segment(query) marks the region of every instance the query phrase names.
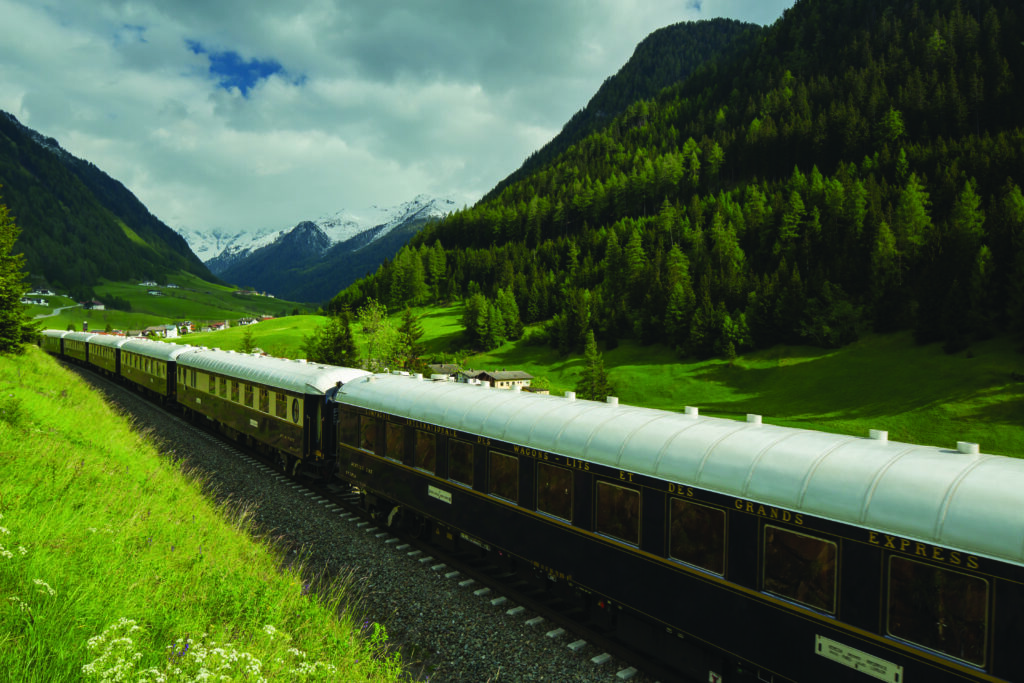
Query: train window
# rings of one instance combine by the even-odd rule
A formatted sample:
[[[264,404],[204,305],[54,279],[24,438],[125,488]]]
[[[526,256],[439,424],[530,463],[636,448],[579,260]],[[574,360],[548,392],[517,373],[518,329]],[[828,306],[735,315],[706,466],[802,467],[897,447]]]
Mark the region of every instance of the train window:
[[[449,478],[457,482],[472,487],[474,478],[473,445],[467,442],[451,439],[449,443]]]
[[[385,453],[386,457],[399,461],[404,461],[404,427],[399,424],[388,422],[385,428]]]
[[[572,488],[573,476],[570,470],[545,463],[537,462],[537,510],[555,516],[568,521],[572,521]]]
[[[193,368],[193,370],[191,370],[191,386],[193,389],[196,388],[196,372]],[[148,368],[148,363],[147,365],[147,370]]]
[[[489,492],[513,502],[518,502],[518,484],[519,478],[518,467],[519,461],[517,456],[490,451],[490,471]]]
[[[292,397],[291,402],[291,418],[293,423],[298,424],[299,422],[299,400]]]
[[[252,385],[246,384],[242,386],[244,386],[244,402],[245,406],[249,407],[253,407],[254,399],[254,389]]]
[[[275,392],[275,413],[278,418],[287,418],[287,396],[280,392]]]
[[[342,408],[339,419],[339,439],[341,443],[352,446],[358,446],[358,415],[353,411]]]
[[[207,382],[208,386],[207,387],[208,393],[212,394],[216,394],[216,386],[217,378],[212,375],[207,375]]]
[[[236,381],[229,381],[230,389],[230,400],[236,403],[239,402],[239,383]]]
[[[835,613],[837,561],[837,546],[834,542],[773,526],[766,525],[764,539],[764,590],[829,613]]]
[[[988,581],[962,573],[893,555],[890,559],[889,573],[888,634],[976,665],[984,666],[987,635]]]
[[[414,459],[414,466],[432,473],[436,473],[436,435],[422,430],[416,430],[416,437]]]
[[[228,392],[228,380],[222,376],[219,381],[219,396],[222,398],[227,398]]]
[[[596,487],[596,531],[635,545],[639,544],[640,515],[640,492],[634,489],[599,481]]]
[[[720,575],[724,575],[725,514],[723,510],[673,497],[670,502],[670,534],[669,553],[672,558],[702,568]]]
[[[372,453],[376,453],[377,421],[375,418],[365,415],[360,417],[360,448],[364,449]]]
[[[259,411],[265,413],[270,413],[269,390],[264,387],[260,387],[259,392]]]

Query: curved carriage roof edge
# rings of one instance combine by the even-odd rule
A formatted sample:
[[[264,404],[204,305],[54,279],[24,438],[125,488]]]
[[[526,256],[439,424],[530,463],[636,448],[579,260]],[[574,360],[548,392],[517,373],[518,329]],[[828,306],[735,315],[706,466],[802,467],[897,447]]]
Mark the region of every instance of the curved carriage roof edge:
[[[122,346],[130,340],[126,337],[117,335],[98,333],[96,336],[90,339],[88,343],[111,348],[117,348]]]
[[[66,339],[81,341],[88,341],[98,334],[94,332],[72,331],[62,337]]]
[[[72,333],[70,331],[66,330],[46,329],[39,332],[42,336],[58,338],[62,338]]]
[[[122,351],[135,353],[147,357],[165,361],[175,361],[184,354],[194,352],[198,348],[188,345],[182,345],[151,340],[144,338],[131,338],[121,346]]]
[[[637,433],[656,423],[662,432],[676,420],[679,431],[635,440],[636,448],[646,452],[630,454],[629,471],[678,483],[691,483],[719,494],[745,499],[915,541],[955,548],[975,555],[1024,565],[1024,521],[1006,511],[1014,508],[1024,487],[1024,460],[787,427],[746,424],[720,418],[690,416],[643,408],[630,408],[642,414],[662,416],[664,420],[637,419],[615,438],[632,442]],[[558,411],[548,402],[558,398],[523,393],[513,400],[531,404],[528,409],[518,409],[498,434],[492,415],[483,434],[512,444],[541,448],[530,438],[535,422],[556,412],[573,419],[574,429],[582,435],[585,420],[594,431],[616,417],[619,406],[592,402],[583,413]],[[406,402],[403,412],[394,412],[406,378],[378,377],[372,382],[355,382],[344,387],[338,400],[418,419],[416,403]],[[568,457],[607,464],[607,457],[590,457],[583,447],[591,440],[582,438],[544,449]],[[431,404],[435,415],[443,413],[442,396],[424,387],[416,389],[418,403]],[[446,392],[455,393],[462,388],[448,385]]]
[[[180,366],[204,370],[279,389],[308,394],[323,394],[340,383],[344,385],[354,380],[372,374],[364,370],[264,356],[259,356],[204,348],[200,348],[178,360]]]

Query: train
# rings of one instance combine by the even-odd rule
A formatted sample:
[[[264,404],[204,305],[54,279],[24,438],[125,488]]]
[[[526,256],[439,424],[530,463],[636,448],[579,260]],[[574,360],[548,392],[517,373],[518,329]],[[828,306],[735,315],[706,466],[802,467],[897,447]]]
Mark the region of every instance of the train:
[[[682,679],[726,683],[733,681],[891,683],[1024,681],[1024,460],[981,453],[977,444],[961,442],[948,449],[892,441],[879,429],[861,437],[771,425],[755,414],[743,421],[703,416],[696,407],[674,412],[603,402],[470,385],[399,373],[382,373],[151,341],[47,330],[39,342],[48,353],[96,369],[263,452],[294,476],[315,477],[358,492],[367,511],[383,525],[399,526],[439,546],[483,557],[565,605],[596,629],[659,661]]]

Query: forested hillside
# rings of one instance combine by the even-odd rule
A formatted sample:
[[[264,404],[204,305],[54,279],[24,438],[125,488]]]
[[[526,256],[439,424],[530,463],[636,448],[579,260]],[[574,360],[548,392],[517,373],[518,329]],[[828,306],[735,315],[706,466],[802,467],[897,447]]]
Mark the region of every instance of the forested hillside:
[[[835,346],[850,342],[865,330],[913,329],[919,341],[943,340],[951,351],[994,333],[1024,328],[1024,196],[1019,188],[1024,167],[1024,5],[1006,0],[800,0],[783,18],[742,49],[720,52],[686,79],[630,106],[610,123],[488,199],[425,230],[391,262],[337,296],[333,306],[354,305],[371,296],[394,307],[460,297],[473,302],[467,324],[475,345],[491,347],[526,322],[549,320],[549,342],[565,350],[580,349],[589,329],[608,344],[627,337],[670,344],[688,355],[724,355],[783,342]]]
[[[624,112],[632,103],[653,97],[666,87],[686,79],[699,67],[714,57],[750,48],[765,30],[760,26],[727,19],[713,19],[704,21],[679,23],[654,31],[637,46],[631,58],[618,73],[606,79],[584,109],[578,111],[549,143],[529,156],[522,166],[499,183],[483,200],[493,199],[507,186],[530,175],[550,163],[572,145],[603,128]]]
[[[35,283],[68,289],[80,298],[88,296],[101,277],[113,280],[151,279],[164,282],[168,274],[184,270],[211,281],[217,280],[191,251],[183,238],[150,213],[130,191],[90,163],[70,155],[52,139],[46,139],[22,125],[11,115],[0,111],[0,201],[5,202],[22,232],[14,250],[25,254],[26,269]]]

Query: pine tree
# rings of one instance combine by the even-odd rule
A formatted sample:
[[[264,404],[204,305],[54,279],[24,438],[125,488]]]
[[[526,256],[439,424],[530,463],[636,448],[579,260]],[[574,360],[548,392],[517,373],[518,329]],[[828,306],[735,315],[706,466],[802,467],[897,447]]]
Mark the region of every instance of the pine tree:
[[[407,306],[404,311],[402,320],[398,328],[398,332],[405,357],[403,365],[407,371],[420,371],[423,364],[421,357],[424,351],[421,341],[424,332],[423,327],[418,317],[414,315],[411,309]]]
[[[27,320],[25,307],[21,302],[22,297],[29,289],[25,283],[24,258],[22,254],[13,254],[12,250],[20,232],[5,204],[0,203],[0,353],[19,353],[35,327]]]
[[[598,350],[593,331],[588,329],[584,353],[585,364],[575,388],[575,392],[579,398],[600,401],[604,401],[614,390],[611,385],[604,364],[603,357]]]
[[[359,367],[359,358],[358,349],[351,328],[351,323],[348,311],[344,310],[338,315],[333,316],[323,325],[316,328],[311,335],[303,338],[302,350],[309,361],[317,362],[346,367]]]

